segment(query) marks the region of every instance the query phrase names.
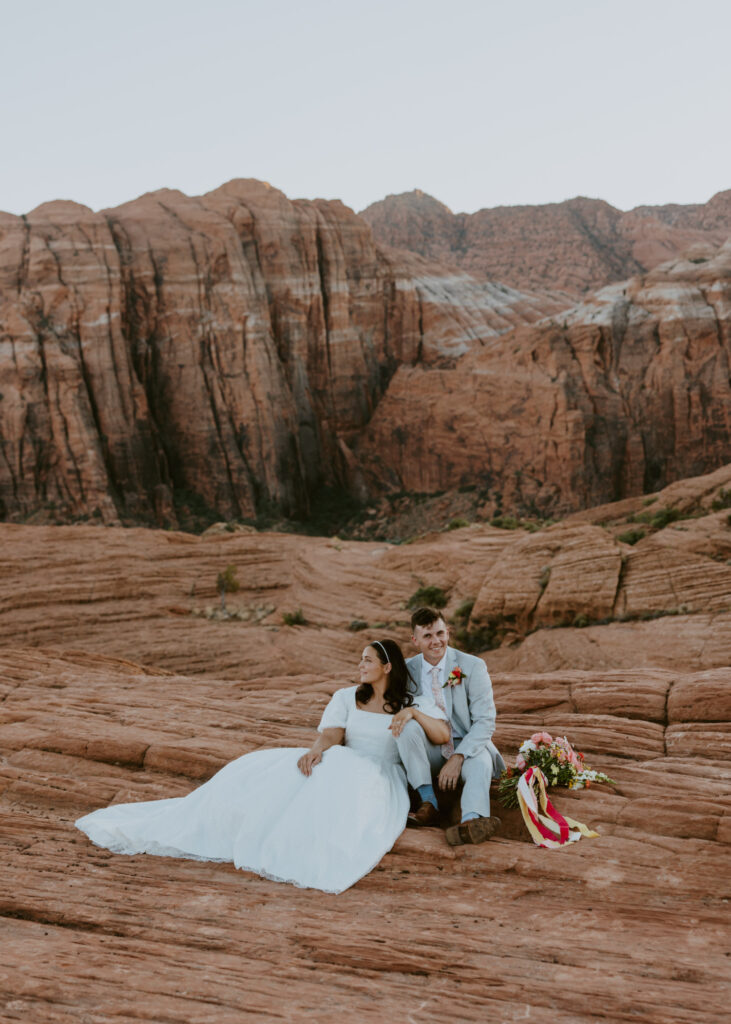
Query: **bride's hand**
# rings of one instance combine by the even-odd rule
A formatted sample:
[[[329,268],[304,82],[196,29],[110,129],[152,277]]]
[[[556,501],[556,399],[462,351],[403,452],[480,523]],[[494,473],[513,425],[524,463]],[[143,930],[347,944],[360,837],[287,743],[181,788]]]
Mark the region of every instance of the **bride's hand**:
[[[389,726],[390,730],[395,738],[399,736],[408,721],[414,718],[414,712],[412,707],[407,707],[402,709],[394,715]]]
[[[297,763],[299,770],[306,776],[310,776],[315,765],[321,762],[322,758],[322,754],[317,752],[309,751],[299,759]]]

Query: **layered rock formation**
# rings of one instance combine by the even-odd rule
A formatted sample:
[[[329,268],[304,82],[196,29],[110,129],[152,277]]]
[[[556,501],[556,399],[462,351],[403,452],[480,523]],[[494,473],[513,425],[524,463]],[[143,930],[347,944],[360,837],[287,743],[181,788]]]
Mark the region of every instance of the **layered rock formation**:
[[[731,621],[730,468],[672,486],[647,507],[640,498],[576,517],[534,535],[476,525],[398,546],[254,533],[213,533],[204,537],[138,529],[0,525],[0,821],[2,957],[0,1019],[45,1024],[143,1020],[189,1022],[393,1020],[530,1020],[549,1016],[560,1024],[623,1021],[720,1024],[726,1014],[727,883],[731,834],[729,717]],[[537,849],[506,819],[503,833],[482,847],[449,848],[439,830],[407,831],[373,872],[338,898],[273,883],[225,865],[152,857],[119,857],[91,845],[71,824],[78,815],[105,804],[182,795],[233,757],[259,747],[307,744],[330,692],[349,681],[363,643],[385,633],[407,644],[406,601],[424,583],[445,588],[450,616],[473,597],[471,628],[498,614],[513,633],[488,654],[498,712],[497,742],[509,759],[525,737],[538,728],[566,735],[617,783],[555,798],[558,808],[596,827],[602,835],[558,852]],[[228,622],[191,614],[216,599],[215,575],[234,564],[244,588],[231,598]],[[620,539],[630,518],[663,507],[691,517],[660,525],[661,517],[634,546]],[[569,613],[592,620],[630,608],[662,617],[547,629]],[[301,607],[307,625],[285,627],[281,615]],[[364,631],[349,631],[351,617],[369,621]]]
[[[90,516],[107,523],[177,525],[182,519],[249,518],[267,512],[302,518],[320,505],[324,488],[360,501],[390,490],[428,492],[473,485],[488,493],[494,505],[555,514],[658,488],[673,479],[710,470],[731,458],[729,392],[730,249],[679,261],[604,290],[567,312],[555,294],[520,292],[376,243],[367,224],[338,202],[293,201],[261,182],[235,181],[198,199],[165,190],[99,214],[72,203],[48,203],[24,218],[0,216],[0,519],[62,522]],[[668,230],[687,231],[697,220],[712,236],[724,208],[666,213]]]
[[[0,215],[0,439],[0,518],[18,518],[44,509],[50,518],[97,514],[103,521],[176,522],[174,500],[202,503],[222,516],[250,516],[270,504],[290,513],[306,513],[314,490],[323,484],[358,487],[351,473],[350,439],[369,419],[395,369],[403,363],[432,363],[460,355],[473,344],[559,307],[554,298],[523,294],[375,247],[369,227],[339,202],[294,202],[260,181],[235,181],[199,199],[166,189],[100,214],[66,201],[43,205],[24,218]]]
[[[731,190],[716,194],[707,204],[685,205],[643,206],[624,213],[604,201],[580,197],[551,205],[486,208],[473,214],[453,214],[444,204],[418,190],[391,196],[361,211],[380,242],[452,264],[477,276],[495,277],[517,288],[560,290],[576,298],[586,292],[649,270],[697,245],[697,256],[702,259],[708,246],[714,249],[731,235]]]
[[[498,492],[506,508],[516,507],[545,515],[593,505],[653,490],[684,476],[705,472],[731,459],[731,240],[709,259],[698,262],[680,260],[597,293],[585,303],[530,328],[520,328],[467,354],[450,368],[400,367],[355,449],[361,464],[380,485],[418,493],[478,484],[487,492]]]

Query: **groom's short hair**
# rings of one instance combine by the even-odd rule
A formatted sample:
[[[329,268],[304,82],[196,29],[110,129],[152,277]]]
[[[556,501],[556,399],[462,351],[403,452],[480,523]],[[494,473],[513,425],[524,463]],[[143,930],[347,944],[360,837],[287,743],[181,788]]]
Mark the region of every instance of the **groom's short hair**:
[[[411,624],[412,632],[417,626],[426,627],[431,625],[439,620],[443,620],[443,616],[441,612],[429,607],[422,607],[415,610],[411,617]]]

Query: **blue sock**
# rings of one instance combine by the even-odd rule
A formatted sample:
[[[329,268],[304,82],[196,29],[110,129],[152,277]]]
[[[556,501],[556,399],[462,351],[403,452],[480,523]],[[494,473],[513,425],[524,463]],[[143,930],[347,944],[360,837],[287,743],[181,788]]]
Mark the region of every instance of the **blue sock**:
[[[462,815],[462,820],[461,818],[462,823],[479,818],[481,816],[475,812],[467,812]]]
[[[421,786],[417,787],[417,791],[422,802],[427,801],[433,805],[435,809],[438,809],[438,805],[435,793],[432,784],[426,784]]]

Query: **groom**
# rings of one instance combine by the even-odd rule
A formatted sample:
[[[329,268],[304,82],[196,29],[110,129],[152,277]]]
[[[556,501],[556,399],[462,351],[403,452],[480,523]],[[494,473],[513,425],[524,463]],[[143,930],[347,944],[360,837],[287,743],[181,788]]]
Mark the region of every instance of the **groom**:
[[[418,792],[421,802],[417,810],[409,816],[408,825],[414,827],[437,825],[439,818],[437,801],[434,789],[433,773],[440,790],[454,790],[460,777],[465,783],[461,798],[461,823],[446,830],[446,838],[451,845],[485,842],[496,830],[500,820],[490,816],[490,784],[494,774],[499,774],[505,767],[503,759],[491,740],[496,716],[491,683],[485,664],[481,659],[458,651],[448,646],[449,630],[440,613],[430,608],[420,608],[411,616],[412,641],[420,653],[406,662],[419,693],[433,699],[445,712],[453,730],[450,743],[439,746],[430,743],[420,725],[414,720],[408,721],[396,742],[410,785]]]

